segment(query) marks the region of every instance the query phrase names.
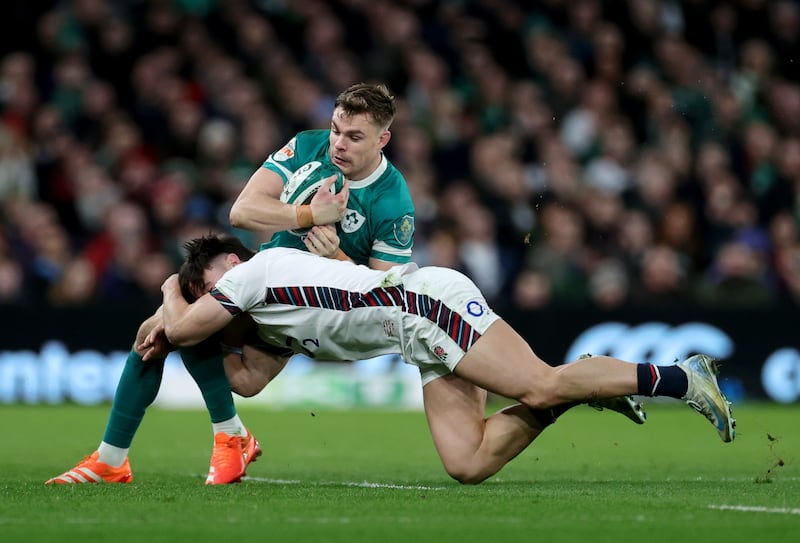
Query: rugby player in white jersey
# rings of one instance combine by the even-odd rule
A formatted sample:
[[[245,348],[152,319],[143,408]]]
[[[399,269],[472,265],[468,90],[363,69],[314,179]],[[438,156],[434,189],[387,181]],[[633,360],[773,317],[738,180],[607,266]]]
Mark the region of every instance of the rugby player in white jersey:
[[[167,337],[175,345],[189,346],[203,341],[245,312],[256,322],[259,338],[268,344],[306,351],[325,360],[345,361],[386,354],[399,354],[405,362],[420,367],[424,406],[433,440],[448,475],[463,483],[479,483],[494,474],[525,448],[564,411],[579,403],[634,394],[681,398],[711,421],[723,442],[733,441],[735,423],[728,403],[717,384],[715,363],[709,356],[695,355],[673,366],[635,364],[605,356],[590,357],[554,368],[539,358],[521,336],[493,312],[474,283],[456,270],[407,264],[380,271],[291,249],[271,247],[253,255],[237,238],[209,236],[186,243],[188,257],[181,270],[163,283],[163,318]],[[521,402],[485,418],[487,390]]]

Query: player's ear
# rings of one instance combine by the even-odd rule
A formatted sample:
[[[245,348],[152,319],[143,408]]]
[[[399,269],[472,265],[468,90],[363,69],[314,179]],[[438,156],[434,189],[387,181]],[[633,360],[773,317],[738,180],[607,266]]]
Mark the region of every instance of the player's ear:
[[[379,139],[379,144],[381,149],[387,145],[391,138],[391,132],[387,129],[382,132]]]
[[[229,253],[226,257],[226,262],[228,269],[229,269],[241,263],[242,262],[240,258],[234,253]]]

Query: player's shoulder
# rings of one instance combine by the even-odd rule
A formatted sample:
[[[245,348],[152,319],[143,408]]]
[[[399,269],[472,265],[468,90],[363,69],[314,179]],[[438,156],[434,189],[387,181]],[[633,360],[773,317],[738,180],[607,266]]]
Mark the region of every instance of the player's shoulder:
[[[380,200],[387,205],[392,206],[413,207],[412,201],[409,189],[405,179],[400,171],[396,168],[387,159],[387,165],[378,183],[375,183],[375,191],[382,194]]]
[[[368,188],[374,193],[380,193],[393,194],[402,198],[406,196],[410,199],[410,193],[405,179],[400,171],[392,165],[388,159],[384,159],[382,169],[379,174],[373,174],[373,180],[365,184],[363,188]]]
[[[323,149],[327,149],[329,141],[329,129],[315,129],[313,130],[307,130],[299,132],[295,136],[296,147],[299,152],[314,152]]]

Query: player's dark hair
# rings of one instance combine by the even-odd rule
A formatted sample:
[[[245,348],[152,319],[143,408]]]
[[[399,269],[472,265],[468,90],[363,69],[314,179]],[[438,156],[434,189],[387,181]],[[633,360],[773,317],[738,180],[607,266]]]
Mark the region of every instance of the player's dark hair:
[[[236,254],[242,262],[249,260],[255,253],[244,245],[237,237],[228,235],[209,235],[187,241],[183,246],[187,254],[186,259],[179,271],[179,284],[184,298],[190,303],[196,300],[195,292],[202,292],[205,284],[204,277],[205,270],[209,269],[213,260],[221,254]]]
[[[335,108],[340,108],[349,116],[365,113],[371,116],[372,120],[381,127],[388,128],[392,121],[396,111],[395,98],[384,84],[357,83],[349,87],[339,94],[335,101]]]

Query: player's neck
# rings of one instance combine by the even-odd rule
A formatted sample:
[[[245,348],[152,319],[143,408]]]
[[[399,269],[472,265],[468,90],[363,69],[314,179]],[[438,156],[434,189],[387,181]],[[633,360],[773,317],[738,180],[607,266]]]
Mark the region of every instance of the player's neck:
[[[368,178],[376,171],[377,171],[381,164],[383,159],[383,155],[382,151],[376,156],[378,157],[369,164],[369,165],[362,169],[359,173],[349,177],[350,181],[361,181]]]

